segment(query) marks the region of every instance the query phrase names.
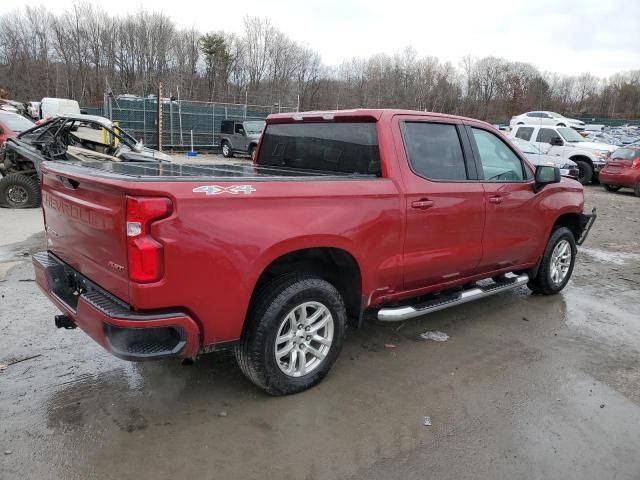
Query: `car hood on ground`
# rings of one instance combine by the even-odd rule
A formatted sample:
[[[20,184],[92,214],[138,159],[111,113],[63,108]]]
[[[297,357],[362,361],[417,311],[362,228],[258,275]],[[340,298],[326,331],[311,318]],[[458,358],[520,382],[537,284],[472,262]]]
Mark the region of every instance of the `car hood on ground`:
[[[147,147],[143,147],[137,148],[132,150],[127,147],[123,146],[122,148],[123,150],[119,156],[123,157],[128,160],[139,161],[153,161],[170,162],[173,160],[172,157],[165,153]]]

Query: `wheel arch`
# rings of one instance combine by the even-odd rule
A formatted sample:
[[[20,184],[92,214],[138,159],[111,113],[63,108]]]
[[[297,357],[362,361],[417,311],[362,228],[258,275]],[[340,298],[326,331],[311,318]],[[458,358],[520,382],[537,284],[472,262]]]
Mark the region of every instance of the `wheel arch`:
[[[581,231],[580,214],[575,211],[564,211],[558,215],[547,231],[544,245],[536,263],[528,272],[530,278],[536,277],[539,270],[546,246],[554,231],[559,227],[566,227],[572,232],[576,241],[580,238]]]
[[[255,282],[249,303],[250,307],[259,291],[272,279],[286,273],[302,273],[316,275],[332,284],[340,293],[345,303],[350,325],[358,327],[361,320],[362,312],[362,274],[359,262],[349,251],[342,247],[330,246],[310,246],[281,253],[270,260],[261,270]]]
[[[552,227],[550,234],[558,227],[565,227],[569,229],[573,234],[576,240],[580,237],[581,231],[580,214],[573,212],[566,212],[557,217]]]
[[[593,169],[593,159],[587,155],[585,154],[579,153],[581,154],[575,154],[569,157],[569,159],[575,162],[580,161],[585,161],[590,164]]]

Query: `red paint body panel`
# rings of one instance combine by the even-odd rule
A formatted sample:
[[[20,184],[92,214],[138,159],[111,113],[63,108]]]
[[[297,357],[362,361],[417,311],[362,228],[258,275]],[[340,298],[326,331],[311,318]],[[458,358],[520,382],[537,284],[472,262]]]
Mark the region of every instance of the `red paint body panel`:
[[[466,283],[470,280],[534,265],[540,257],[555,220],[564,213],[582,213],[583,195],[580,183],[566,179],[535,194],[532,183],[490,185],[477,181],[454,183],[429,181],[414,175],[408,164],[399,129],[399,119],[413,117],[463,124],[465,118],[417,112],[382,110],[362,110],[335,113],[330,121],[377,121],[382,178],[369,177],[332,180],[264,180],[251,182],[255,191],[250,195],[223,195],[207,196],[192,189],[212,182],[187,180],[173,181],[134,181],[88,173],[70,174],[61,164],[43,164],[43,206],[47,228],[48,249],[97,284],[139,311],[167,308],[179,308],[197,327],[200,347],[239,339],[251,296],[259,277],[269,264],[281,256],[304,248],[331,247],[350,253],[359,265],[365,307]],[[164,276],[156,283],[139,284],[128,281],[125,233],[125,196],[167,196],[174,206],[170,216],[151,225],[152,236],[164,246]],[[73,318],[100,342],[91,325],[114,320],[98,319],[84,307]],[[293,114],[273,115],[266,123],[324,120],[322,113],[311,113],[298,120]],[[65,188],[58,177],[65,176],[79,183],[75,191]],[[487,204],[487,197],[501,193],[506,200],[499,205]],[[413,201],[433,200],[433,208],[412,208]],[[227,182],[216,180],[215,185],[229,186],[239,182],[232,178]],[[86,313],[88,320],[79,318]]]
[[[632,161],[626,160],[609,160],[599,174],[599,179],[600,183],[610,185],[617,185],[629,188],[634,188],[640,181],[640,168],[632,168]]]

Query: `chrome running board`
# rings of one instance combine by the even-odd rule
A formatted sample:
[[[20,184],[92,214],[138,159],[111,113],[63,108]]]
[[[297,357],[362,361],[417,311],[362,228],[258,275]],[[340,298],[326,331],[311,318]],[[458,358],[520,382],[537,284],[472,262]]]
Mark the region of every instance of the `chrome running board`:
[[[388,322],[402,321],[458,305],[489,296],[521,286],[527,283],[529,279],[528,275],[524,274],[517,276],[514,274],[507,274],[504,279],[485,286],[477,287],[419,303],[415,305],[408,305],[389,308],[383,308],[378,311],[378,320]]]

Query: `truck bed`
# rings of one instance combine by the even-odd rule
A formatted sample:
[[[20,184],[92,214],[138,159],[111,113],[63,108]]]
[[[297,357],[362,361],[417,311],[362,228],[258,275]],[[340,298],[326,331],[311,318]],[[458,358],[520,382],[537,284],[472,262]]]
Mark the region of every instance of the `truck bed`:
[[[120,180],[143,181],[188,181],[207,180],[232,181],[237,179],[258,181],[291,180],[330,180],[368,178],[375,178],[376,174],[353,174],[338,172],[327,172],[312,170],[304,170],[286,167],[261,166],[233,163],[203,165],[150,162],[139,163],[131,162],[116,163],[107,161],[95,161],[93,162],[48,162],[57,170],[63,170],[74,173],[106,178],[116,178]]]

